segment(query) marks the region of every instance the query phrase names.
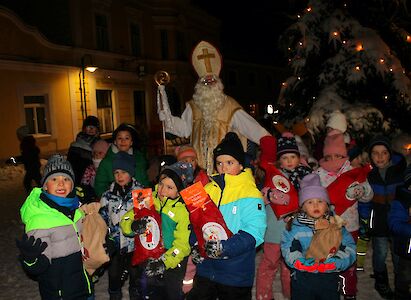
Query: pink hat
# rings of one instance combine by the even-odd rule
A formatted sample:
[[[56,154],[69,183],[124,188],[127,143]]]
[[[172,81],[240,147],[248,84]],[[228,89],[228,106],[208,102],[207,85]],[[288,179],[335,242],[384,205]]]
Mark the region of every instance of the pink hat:
[[[192,146],[188,145],[184,145],[177,147],[175,150],[177,160],[180,161],[185,158],[188,157],[190,157],[197,158],[197,154],[195,150]]]
[[[327,135],[324,141],[323,154],[323,156],[325,156],[333,154],[339,154],[344,157],[347,157],[347,151],[345,143],[343,134],[338,130],[331,130]]]

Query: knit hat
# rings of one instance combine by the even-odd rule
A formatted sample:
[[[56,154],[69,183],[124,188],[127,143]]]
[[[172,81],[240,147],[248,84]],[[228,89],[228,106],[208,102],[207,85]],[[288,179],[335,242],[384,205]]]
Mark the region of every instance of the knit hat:
[[[23,125],[18,128],[17,127],[16,134],[19,140],[21,140],[25,137],[29,135],[30,135],[30,130],[28,126],[27,125]]]
[[[75,175],[72,167],[70,163],[60,154],[54,154],[49,158],[47,163],[44,169],[43,176],[42,180],[41,181],[43,187],[49,179],[56,176],[65,176],[69,178],[73,183],[73,187],[74,187]]]
[[[284,132],[277,142],[277,159],[279,159],[283,154],[292,153],[299,155],[301,155],[300,154],[296,140],[293,134],[289,132]]]
[[[160,174],[160,179],[163,174],[172,179],[176,186],[179,192],[184,189],[193,182],[194,179],[193,174],[193,168],[191,164],[183,162],[177,162],[169,166],[167,166],[162,170]]]
[[[236,159],[243,167],[245,163],[245,156],[242,144],[236,133],[232,132],[228,132],[219,145],[215,148],[213,152],[214,156],[214,162],[216,162],[216,158],[221,155],[229,155]]]
[[[391,143],[389,139],[387,137],[383,136],[375,136],[371,141],[369,145],[369,154],[371,158],[371,153],[374,146],[379,145],[384,145],[389,152],[391,158],[392,155],[392,152]]]
[[[345,143],[343,134],[338,130],[331,130],[327,135],[324,141],[323,154],[324,157],[328,155],[334,154],[338,154],[344,157],[347,157],[347,151]]]
[[[302,207],[305,201],[309,200],[314,198],[321,199],[329,204],[330,202],[327,190],[321,184],[319,175],[315,173],[311,173],[302,178],[300,183],[299,200],[299,206]]]
[[[113,172],[119,169],[125,171],[126,171],[132,178],[135,174],[136,163],[134,157],[126,152],[122,151],[120,151],[114,155],[114,157],[112,165],[112,170]]]
[[[94,143],[92,148],[93,152],[102,152],[106,153],[110,145],[103,139],[100,139]]]
[[[326,124],[326,128],[327,127],[339,130],[343,133],[347,130],[347,121],[345,115],[338,110],[334,111],[330,114]]]
[[[411,184],[411,164],[409,165],[408,165],[404,172],[404,181],[405,187],[409,188],[409,187]]]
[[[175,151],[177,160],[180,161],[185,158],[188,157],[190,157],[197,158],[197,154],[195,150],[192,146],[188,145],[181,145],[183,146],[176,147]]]
[[[94,116],[89,116],[84,119],[83,124],[82,126],[83,130],[88,126],[93,126],[99,129],[100,127],[100,123],[98,118]]]

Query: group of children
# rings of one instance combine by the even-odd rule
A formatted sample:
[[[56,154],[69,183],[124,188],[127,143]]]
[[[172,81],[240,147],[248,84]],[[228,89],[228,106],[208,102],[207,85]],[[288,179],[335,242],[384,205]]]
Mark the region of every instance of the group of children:
[[[159,257],[149,259],[137,265],[132,264],[136,241],[146,230],[147,218],[135,218],[132,191],[147,187],[146,167],[139,152],[133,146],[135,132],[130,124],[122,124],[113,132],[113,143],[95,142],[93,150],[93,163],[84,174],[83,183],[92,185],[101,204],[100,213],[109,228],[105,245],[110,256],[108,271],[110,299],[122,299],[122,286],[128,277],[130,299],[251,299],[255,270],[256,248],[263,244],[263,255],[256,274],[256,299],[273,299],[272,286],[277,269],[281,270],[282,292],[287,299],[339,299],[341,293],[347,299],[356,299],[356,240],[364,246],[371,235],[373,248],[373,265],[376,289],[385,299],[392,299],[394,295],[389,286],[385,261],[390,240],[394,242],[393,256],[396,299],[409,299],[410,274],[397,267],[399,259],[410,270],[408,244],[411,236],[409,225],[411,170],[405,171],[405,159],[392,151],[389,142],[383,136],[372,140],[368,150],[373,168],[353,166],[354,157],[349,156],[343,133],[337,130],[329,130],[324,140],[323,155],[316,170],[312,170],[300,153],[299,143],[291,133],[285,133],[277,139],[271,136],[263,137],[260,142],[260,152],[256,166],[264,177],[257,188],[255,176],[258,172],[248,166],[242,145],[236,133],[229,132],[213,151],[216,174],[209,177],[197,163],[195,150],[189,146],[178,147],[174,164],[160,166],[158,181],[153,188],[154,208],[161,217],[161,230],[164,253]],[[71,165],[59,154],[50,158],[45,168],[41,187],[33,190],[22,207],[21,214],[26,234],[17,243],[23,268],[38,280],[42,299],[89,299],[93,286],[82,265],[82,245],[79,236],[84,216],[74,189],[75,176]],[[190,215],[179,193],[194,182],[201,182],[211,199],[215,203],[232,235],[227,240],[207,240],[204,247],[206,257],[200,257],[190,223]],[[191,290],[183,290],[187,269],[193,270],[192,262],[196,263]],[[397,199],[392,202],[398,185]]]

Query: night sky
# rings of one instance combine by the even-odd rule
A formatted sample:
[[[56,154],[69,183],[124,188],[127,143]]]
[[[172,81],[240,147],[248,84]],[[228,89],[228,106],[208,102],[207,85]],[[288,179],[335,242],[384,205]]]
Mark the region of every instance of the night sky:
[[[212,0],[205,1],[197,0],[192,0],[193,4],[205,10],[222,21],[221,42],[221,51],[224,57],[236,60],[243,61],[261,63],[265,63],[273,65],[286,65],[286,60],[283,54],[278,47],[278,38],[288,26],[294,22],[296,8],[291,8],[287,1],[283,2],[275,1],[268,1],[240,2]]]

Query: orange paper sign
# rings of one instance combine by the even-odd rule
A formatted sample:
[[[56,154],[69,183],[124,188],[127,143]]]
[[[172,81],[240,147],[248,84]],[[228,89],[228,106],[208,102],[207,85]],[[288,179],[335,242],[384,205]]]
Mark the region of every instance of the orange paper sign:
[[[192,185],[181,191],[180,190],[180,194],[187,206],[191,206],[197,208],[202,206],[205,202],[209,198],[201,182],[197,182]]]
[[[151,188],[147,188],[145,189],[133,190],[132,192],[133,204],[135,208],[140,209],[145,208],[143,207],[150,209],[154,204],[153,198],[152,195],[152,190]]]

